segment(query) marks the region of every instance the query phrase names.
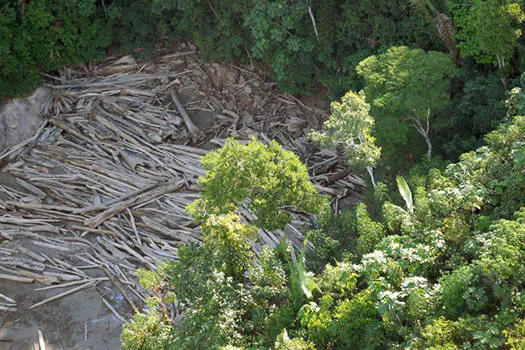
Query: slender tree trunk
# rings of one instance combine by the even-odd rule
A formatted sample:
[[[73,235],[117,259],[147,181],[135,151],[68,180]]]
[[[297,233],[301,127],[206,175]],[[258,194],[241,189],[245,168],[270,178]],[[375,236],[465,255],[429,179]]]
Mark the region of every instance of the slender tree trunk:
[[[432,156],[432,144],[429,136],[430,126],[430,110],[431,109],[427,108],[427,114],[425,122],[426,125],[423,125],[423,122],[419,116],[416,109],[414,109],[414,115],[409,118],[413,121],[413,126],[424,139],[427,145],[427,155],[430,160]]]
[[[371,182],[374,188],[376,188],[377,185],[376,184],[374,175],[374,171],[372,167],[371,166],[367,166],[366,168],[370,176],[371,180]]]
[[[507,80],[505,76],[504,70],[505,66],[505,62],[498,54],[496,57],[498,65],[498,69],[500,74],[500,78],[503,86],[506,91],[508,86]]]
[[[422,134],[424,138],[427,145],[427,155],[430,160],[432,156],[432,144],[430,139],[428,133],[423,133],[425,134]]]

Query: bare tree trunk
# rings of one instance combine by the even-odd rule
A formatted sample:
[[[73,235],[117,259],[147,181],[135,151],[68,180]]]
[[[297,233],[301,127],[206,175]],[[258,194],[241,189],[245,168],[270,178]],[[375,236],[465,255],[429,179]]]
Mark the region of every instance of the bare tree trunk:
[[[309,14],[312,22],[315,35],[317,39],[318,42],[319,40],[319,34],[317,28],[316,21],[314,15],[312,11],[311,4],[311,0],[308,9]]]
[[[409,117],[413,121],[413,126],[424,139],[427,145],[427,155],[430,160],[432,156],[432,144],[429,136],[430,126],[430,110],[431,109],[427,108],[427,114],[425,124],[427,125],[423,125],[423,122],[419,116],[416,110],[414,108],[414,116]]]
[[[374,188],[377,186],[375,180],[373,169],[371,166],[367,166],[366,168],[370,176],[371,180],[371,182]]]
[[[500,74],[500,78],[503,86],[506,91],[507,89],[508,84],[504,73],[505,63],[504,59],[502,59],[498,54],[496,57],[498,65],[498,69]]]
[[[427,146],[427,155],[430,160],[432,156],[432,144],[430,139],[428,133],[424,133],[423,136],[425,139]]]

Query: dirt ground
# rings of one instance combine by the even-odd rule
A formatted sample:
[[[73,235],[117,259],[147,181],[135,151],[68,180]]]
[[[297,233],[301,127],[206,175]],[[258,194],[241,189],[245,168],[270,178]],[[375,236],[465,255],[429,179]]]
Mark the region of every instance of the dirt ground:
[[[59,289],[35,292],[35,288],[44,286],[37,283],[25,285],[15,282],[3,281],[0,289],[1,293],[8,295],[18,302],[18,313],[0,313],[0,349],[34,349],[33,344],[38,341],[37,334],[38,329],[42,330],[47,349],[120,349],[120,341],[121,323],[102,303],[101,296],[108,292],[103,284],[78,292],[54,302],[29,310],[30,305],[59,293]]]

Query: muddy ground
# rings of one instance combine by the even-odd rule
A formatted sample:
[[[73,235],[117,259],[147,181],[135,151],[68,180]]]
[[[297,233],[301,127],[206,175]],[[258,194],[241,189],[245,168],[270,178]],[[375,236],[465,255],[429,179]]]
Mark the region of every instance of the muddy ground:
[[[0,349],[34,349],[34,344],[37,340],[37,329],[42,330],[48,349],[120,349],[120,342],[121,322],[101,303],[101,296],[108,292],[103,284],[98,285],[96,289],[90,288],[76,293],[52,303],[31,310],[27,308],[44,298],[48,298],[59,293],[59,289],[47,291],[35,292],[36,284],[25,285],[15,282],[3,281],[0,290],[19,302],[19,311],[15,313],[6,313],[0,314]]]

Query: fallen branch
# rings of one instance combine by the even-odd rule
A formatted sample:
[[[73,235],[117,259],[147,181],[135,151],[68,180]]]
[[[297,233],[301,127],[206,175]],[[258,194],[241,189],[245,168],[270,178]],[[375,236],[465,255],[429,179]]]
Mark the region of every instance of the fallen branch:
[[[189,116],[186,112],[182,104],[178,98],[176,94],[172,88],[170,88],[170,93],[171,97],[185,124],[192,137],[195,137],[199,134],[200,130],[191,120]]]
[[[4,306],[0,306],[0,311],[12,312],[16,312],[18,311],[16,307],[10,307]]]
[[[16,301],[9,297],[5,295],[0,293],[0,298],[1,298],[7,301],[8,302],[16,304]]]
[[[33,283],[34,281],[34,279],[32,278],[22,277],[5,274],[0,273],[0,279],[10,280],[12,281],[24,283]]]
[[[114,315],[117,319],[124,323],[125,323],[129,322],[121,316],[111,305],[105,298],[102,298],[102,300],[104,303],[108,308]]]
[[[43,332],[39,329],[38,328],[37,334],[38,338],[39,348],[41,350],[46,350],[46,347],[43,335]]]
[[[137,306],[136,305],[133,301],[127,294],[122,285],[112,274],[107,267],[102,267],[102,269],[110,280],[121,293],[131,307],[134,311],[138,310]]]
[[[133,197],[115,205],[94,217],[86,220],[84,225],[94,228],[98,226],[110,218],[116,215],[130,207],[142,204],[172,192],[178,191],[184,187],[184,182],[181,180],[174,180],[162,185],[136,197]]]
[[[50,302],[58,299],[76,292],[93,285],[97,282],[93,281],[90,281],[85,284],[54,296],[50,298],[44,300],[29,307],[28,310],[32,309],[39,306],[46,304]]]

